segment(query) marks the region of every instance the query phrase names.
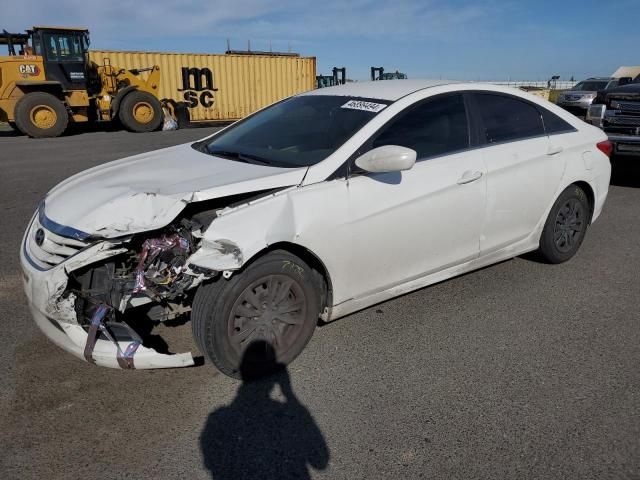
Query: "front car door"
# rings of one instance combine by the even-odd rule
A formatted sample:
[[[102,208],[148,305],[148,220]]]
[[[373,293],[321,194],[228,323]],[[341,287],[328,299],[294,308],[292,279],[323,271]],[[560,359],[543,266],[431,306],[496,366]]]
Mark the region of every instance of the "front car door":
[[[557,190],[565,168],[560,149],[554,147],[546,134],[540,110],[533,104],[515,96],[493,92],[478,92],[471,94],[474,116],[478,121],[480,141],[486,146],[479,150],[487,168],[487,195],[485,221],[482,230],[480,244],[481,256],[493,253],[525,239],[534,231],[549,206],[549,201]]]
[[[350,292],[352,298],[365,296],[476,258],[479,254],[479,240],[485,204],[485,169],[479,152],[470,149],[469,120],[462,93],[454,93],[435,96],[410,107],[392,120],[371,138],[359,153],[384,145],[400,145],[416,150],[418,159],[414,167],[408,171],[378,174],[352,171],[348,184],[348,213],[352,242],[351,251]]]

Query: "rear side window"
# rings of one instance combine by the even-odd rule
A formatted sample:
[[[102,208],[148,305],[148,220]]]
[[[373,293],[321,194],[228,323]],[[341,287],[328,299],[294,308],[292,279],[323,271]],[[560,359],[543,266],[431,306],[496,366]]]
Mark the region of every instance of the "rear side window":
[[[480,93],[474,95],[482,123],[481,138],[488,144],[510,141],[545,135],[545,132],[541,116],[537,109],[532,105],[516,98],[502,95]]]
[[[551,112],[545,108],[539,107],[543,119],[545,130],[548,135],[570,132],[577,130],[573,126],[561,118]]]
[[[390,123],[373,141],[373,148],[388,145],[397,145],[406,147],[416,150],[418,159],[443,155],[469,148],[469,132],[466,111],[462,95],[455,94],[441,97],[426,101]]]

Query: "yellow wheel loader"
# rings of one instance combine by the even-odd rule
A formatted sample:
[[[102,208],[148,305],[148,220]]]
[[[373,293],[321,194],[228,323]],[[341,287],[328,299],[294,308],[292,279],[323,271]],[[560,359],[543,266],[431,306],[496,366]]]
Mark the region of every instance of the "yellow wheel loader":
[[[23,34],[0,33],[0,45],[8,45],[8,56],[0,56],[0,119],[28,136],[38,138],[59,136],[65,131],[69,123],[120,121],[125,128],[134,132],[146,132],[158,129],[163,120],[163,109],[158,97],[160,81],[160,70],[158,66],[135,70],[128,70],[111,65],[107,58],[101,66],[89,61],[88,53],[89,43],[89,32],[85,29],[37,26]]]

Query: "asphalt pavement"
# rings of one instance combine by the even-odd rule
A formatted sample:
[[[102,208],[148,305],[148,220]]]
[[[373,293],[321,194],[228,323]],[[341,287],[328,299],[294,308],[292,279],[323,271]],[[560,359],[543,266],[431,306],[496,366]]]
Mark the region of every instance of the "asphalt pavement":
[[[161,371],[117,371],[90,366],[55,347],[33,325],[22,291],[18,261],[19,242],[30,217],[47,190],[73,173],[110,160],[204,137],[212,128],[141,134],[121,132],[86,132],[55,139],[35,140],[0,131],[0,376],[0,479],[152,478],[157,479],[239,479],[257,471],[267,478],[396,479],[411,478],[640,479],[640,159],[616,159],[610,195],[600,220],[592,226],[578,255],[565,265],[545,265],[529,254],[394,299],[318,328],[307,349],[285,372],[262,382],[243,384],[218,373],[212,365]],[[158,329],[180,347],[193,348],[189,324]]]

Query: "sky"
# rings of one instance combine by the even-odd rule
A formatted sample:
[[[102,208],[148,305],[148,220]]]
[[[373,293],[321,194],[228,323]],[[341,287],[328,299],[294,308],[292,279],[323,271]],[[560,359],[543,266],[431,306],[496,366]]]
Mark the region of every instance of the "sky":
[[[38,24],[89,27],[93,49],[164,51],[202,53],[224,53],[228,38],[233,49],[246,49],[249,41],[253,50],[289,50],[317,58],[317,72],[329,75],[333,66],[346,67],[348,77],[357,80],[367,80],[371,66],[383,66],[387,72],[398,70],[413,78],[443,78],[464,80],[546,80],[555,74],[565,80],[610,75],[619,65],[640,65],[640,0],[539,0],[535,1],[497,0],[326,0],[310,2],[286,0],[23,0],[0,0],[0,28],[16,33]]]

